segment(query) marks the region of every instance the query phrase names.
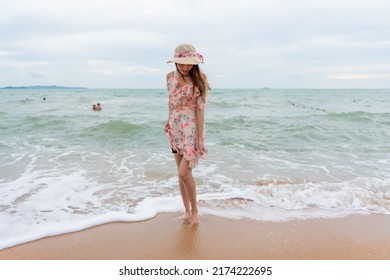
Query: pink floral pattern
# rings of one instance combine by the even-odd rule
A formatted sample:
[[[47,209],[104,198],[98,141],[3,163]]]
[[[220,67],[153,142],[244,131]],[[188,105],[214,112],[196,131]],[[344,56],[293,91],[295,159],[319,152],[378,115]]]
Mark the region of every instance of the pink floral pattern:
[[[203,57],[200,53],[192,52],[181,52],[183,53],[178,53],[173,56],[176,58],[182,58],[193,57],[199,59],[202,63],[204,62],[204,58]]]
[[[167,82],[167,87],[169,95],[169,100],[170,114],[168,122],[167,134],[171,147],[184,157],[189,163],[189,167],[193,168],[197,165],[200,158],[204,159],[206,158],[206,154],[198,152],[198,133],[197,116],[196,114],[197,108],[204,110],[208,103],[208,99],[207,94],[200,96],[200,91],[191,84],[180,86],[176,77],[177,73],[175,72],[169,79]]]

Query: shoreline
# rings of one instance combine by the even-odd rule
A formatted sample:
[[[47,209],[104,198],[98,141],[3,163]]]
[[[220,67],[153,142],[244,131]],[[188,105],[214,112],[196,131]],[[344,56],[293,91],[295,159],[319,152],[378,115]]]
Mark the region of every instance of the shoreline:
[[[279,222],[269,222],[244,219],[231,219],[208,215],[201,215],[201,224],[193,227],[177,218],[181,213],[163,213],[149,220],[138,222],[118,222],[101,225],[77,232],[45,238],[5,249],[0,251],[0,260],[158,260],[244,260],[252,259],[287,260],[390,260],[390,215],[377,214],[363,215],[354,215],[341,218],[298,220]]]

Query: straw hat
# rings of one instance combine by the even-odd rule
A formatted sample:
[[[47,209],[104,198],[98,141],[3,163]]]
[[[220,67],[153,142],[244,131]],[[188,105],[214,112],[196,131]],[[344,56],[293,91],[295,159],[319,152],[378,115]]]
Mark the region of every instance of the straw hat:
[[[196,65],[204,62],[204,58],[201,54],[196,52],[196,50],[194,46],[190,44],[182,44],[176,47],[173,60],[166,61],[168,63],[174,62],[180,64]]]

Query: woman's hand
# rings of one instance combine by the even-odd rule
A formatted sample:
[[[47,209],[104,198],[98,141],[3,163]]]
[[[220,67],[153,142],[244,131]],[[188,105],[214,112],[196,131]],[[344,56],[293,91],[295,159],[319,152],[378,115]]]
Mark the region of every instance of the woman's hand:
[[[204,145],[204,141],[203,139],[199,139],[199,141],[198,146],[200,155],[206,155],[207,153],[207,151]]]
[[[167,134],[170,128],[168,120],[167,123],[165,125],[165,131]]]

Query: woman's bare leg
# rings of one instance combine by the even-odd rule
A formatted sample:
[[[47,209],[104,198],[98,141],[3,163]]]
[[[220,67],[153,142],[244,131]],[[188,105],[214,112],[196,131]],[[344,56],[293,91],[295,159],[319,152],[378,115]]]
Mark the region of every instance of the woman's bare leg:
[[[185,208],[185,213],[180,218],[187,220],[191,218],[191,210],[190,201],[184,184],[179,175],[179,187],[182,198],[183,203]],[[175,153],[175,158],[178,170],[179,172],[179,169],[183,156],[179,154]]]
[[[199,222],[199,217],[197,205],[196,192],[196,186],[195,181],[192,175],[192,170],[189,166],[189,162],[185,159],[182,157],[179,167],[179,177],[182,182],[183,182],[184,188],[186,192],[188,201],[189,201],[191,208],[191,220],[192,218],[191,224],[198,224]]]

